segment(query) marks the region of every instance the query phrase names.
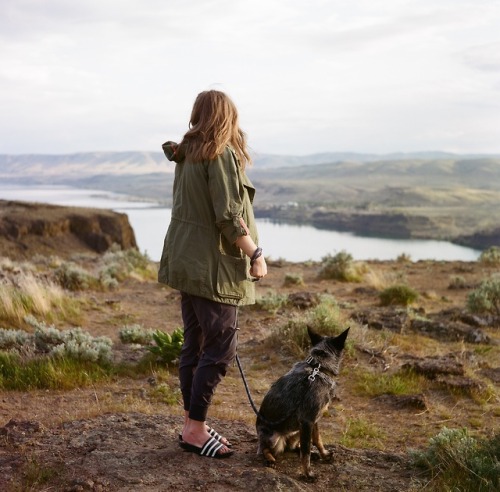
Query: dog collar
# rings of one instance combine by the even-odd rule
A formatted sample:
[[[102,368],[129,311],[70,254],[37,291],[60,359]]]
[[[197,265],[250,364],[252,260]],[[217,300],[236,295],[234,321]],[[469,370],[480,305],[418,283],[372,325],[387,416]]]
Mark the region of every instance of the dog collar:
[[[314,368],[318,368],[322,366],[321,365],[314,357],[310,356],[306,359],[307,364]]]
[[[326,379],[334,384],[335,384],[327,374],[338,375],[330,371],[322,368],[321,363],[316,360],[313,356],[309,356],[306,360],[306,363],[313,369],[311,373],[308,377],[309,381],[314,382],[317,376],[323,379]],[[323,369],[323,372],[320,370]]]

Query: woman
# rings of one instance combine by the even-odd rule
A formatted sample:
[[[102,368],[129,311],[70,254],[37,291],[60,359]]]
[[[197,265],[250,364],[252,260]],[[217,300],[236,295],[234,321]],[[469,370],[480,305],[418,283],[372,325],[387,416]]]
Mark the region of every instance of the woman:
[[[252,205],[255,190],[245,173],[245,167],[251,163],[246,143],[246,136],[239,126],[237,108],[227,95],[219,91],[212,90],[199,93],[192,110],[189,129],[180,144],[165,142],[163,149],[168,159],[176,163],[173,191],[172,217],[166,236],[158,276],[159,281],[181,292],[181,308],[184,327],[184,340],[179,363],[179,376],[185,414],[184,428],[178,442],[184,450],[215,458],[226,458],[232,454],[229,442],[206,424],[206,417],[215,390],[236,354],[237,306],[255,303],[254,281],[267,275],[267,266],[258,241]]]

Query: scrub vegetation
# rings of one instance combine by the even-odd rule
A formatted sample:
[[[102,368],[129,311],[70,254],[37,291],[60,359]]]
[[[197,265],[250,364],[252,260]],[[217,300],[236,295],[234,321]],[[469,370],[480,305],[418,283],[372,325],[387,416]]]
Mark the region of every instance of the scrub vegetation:
[[[396,455],[387,474],[397,474],[398,490],[459,490],[462,483],[470,490],[487,491],[498,489],[500,395],[498,375],[500,359],[497,264],[483,258],[475,262],[354,262],[346,251],[314,263],[269,262],[269,276],[257,283],[257,304],[240,309],[239,354],[257,406],[273,381],[305,356],[309,348],[308,327],[321,334],[334,336],[350,327],[338,384],[338,400],[326,411],[320,423],[324,443],[336,453],[334,472],[327,466],[318,466],[317,489],[328,489],[334,475],[345,490],[366,490],[363,480],[379,480],[368,467],[363,479],[355,479],[352,467],[362,466],[358,459],[365,451],[372,461]],[[176,370],[182,335],[178,293],[155,281],[156,264],[138,253],[114,251],[106,255],[76,255],[70,258],[34,257],[30,263],[4,259],[0,264],[0,393],[3,415],[0,430],[12,417],[21,422],[37,420],[56,435],[85,418],[89,430],[102,417],[107,429],[123,419],[139,419],[133,428],[146,432],[167,418],[173,419],[172,439],[161,439],[174,461],[182,413]],[[253,436],[255,417],[249,409],[237,369],[231,366],[215,397],[212,417],[226,434],[237,433],[239,453],[231,458],[234,476],[261,469],[255,455]],[[63,490],[68,485],[66,465],[52,461],[51,453],[26,454],[23,473],[16,475],[18,490],[36,486]],[[273,477],[296,476],[296,456],[284,456]],[[399,460],[412,462],[410,469],[398,468]],[[179,455],[178,467],[189,466],[184,455]],[[214,463],[196,462],[197,467],[211,467]],[[147,472],[153,475],[162,468],[156,465]],[[119,473],[127,475],[129,463]],[[114,442],[111,432],[105,443]],[[342,475],[349,465],[350,476]]]
[[[422,451],[413,452],[414,463],[425,470],[430,476],[430,480],[426,485],[426,490],[459,490],[475,492],[493,492],[499,490],[500,486],[500,434],[498,433],[492,436],[479,438],[472,436],[467,429],[450,429],[445,427],[434,437],[430,439],[428,447]]]
[[[338,280],[346,282],[360,282],[364,273],[367,271],[366,267],[363,263],[354,261],[352,255],[345,251],[341,251],[333,256],[331,255],[327,255],[321,259],[321,267],[319,273],[319,278]]]

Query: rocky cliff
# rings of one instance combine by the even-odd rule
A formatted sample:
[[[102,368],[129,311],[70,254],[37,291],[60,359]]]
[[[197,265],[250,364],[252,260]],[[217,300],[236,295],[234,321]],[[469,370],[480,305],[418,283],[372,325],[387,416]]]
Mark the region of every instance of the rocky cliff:
[[[493,246],[500,246],[500,227],[496,228],[489,229],[485,231],[481,231],[471,235],[465,236],[461,236],[455,241],[459,244],[469,247],[479,249],[486,249]]]
[[[101,253],[107,250],[115,243],[123,249],[137,248],[135,236],[126,214],[100,209],[66,207],[44,204],[8,201],[0,200],[0,255],[16,259],[28,259],[37,254],[49,255],[53,254],[63,257],[68,257],[77,252],[94,252]]]

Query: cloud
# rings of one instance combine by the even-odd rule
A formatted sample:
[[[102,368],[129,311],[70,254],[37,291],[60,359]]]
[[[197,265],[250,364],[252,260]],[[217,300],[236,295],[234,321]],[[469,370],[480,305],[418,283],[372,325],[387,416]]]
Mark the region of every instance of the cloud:
[[[500,41],[472,47],[471,47],[461,53],[462,58],[467,65],[478,70],[491,71],[500,71]]]
[[[500,4],[483,0],[442,0],[437,4],[429,0],[312,0],[306,3],[300,0],[168,0],[89,0],[80,3],[63,0],[3,0],[0,4],[0,114],[0,152],[58,152],[86,150],[148,150],[167,137],[177,138],[185,131],[192,103],[198,91],[214,87],[227,91],[239,106],[242,122],[256,150],[263,152],[283,151],[303,153],[337,149],[358,151],[403,150],[447,146],[466,141],[475,152],[490,138],[487,125],[499,126],[498,103],[498,28]],[[478,139],[476,150],[472,136],[484,130],[485,138]]]

